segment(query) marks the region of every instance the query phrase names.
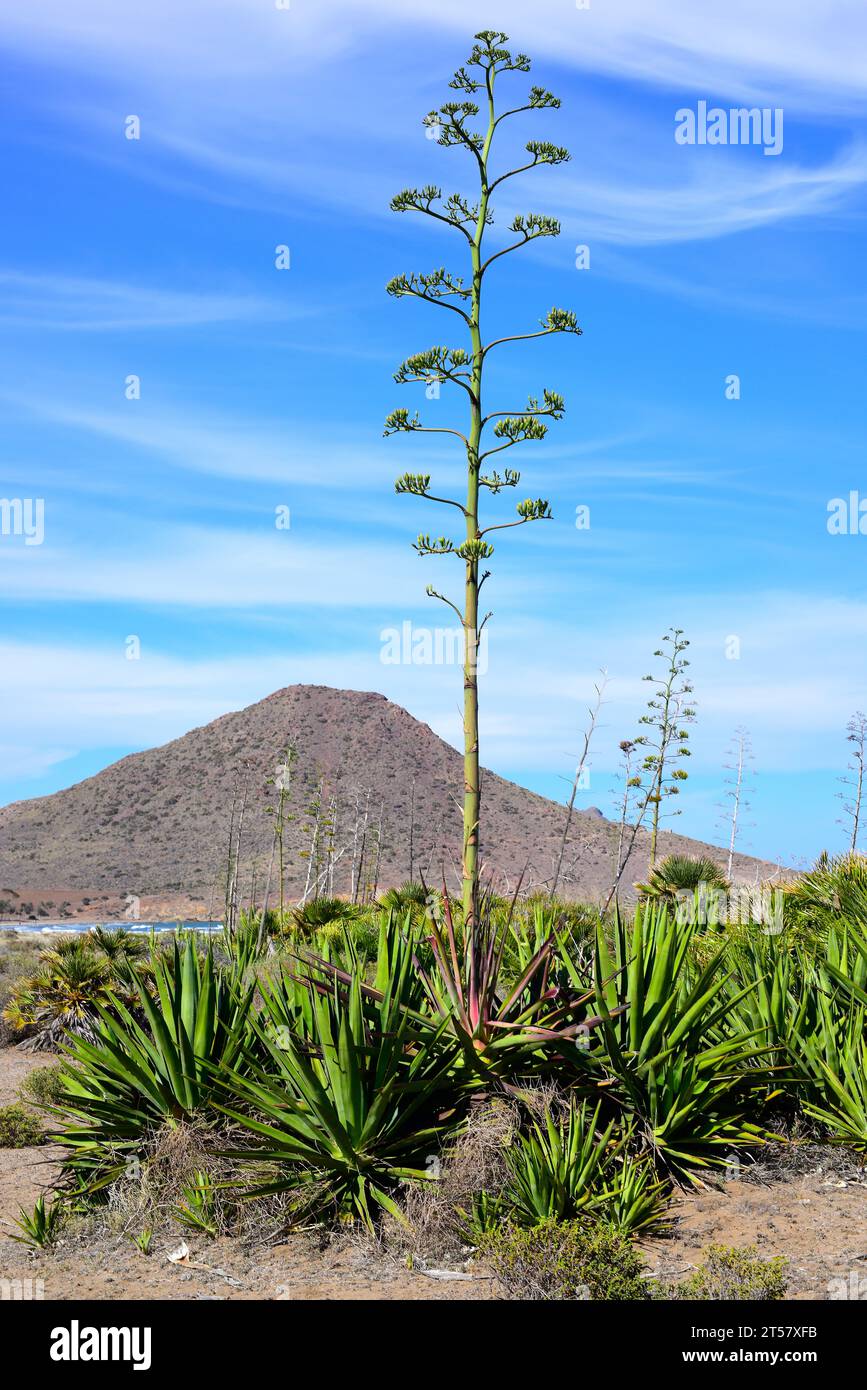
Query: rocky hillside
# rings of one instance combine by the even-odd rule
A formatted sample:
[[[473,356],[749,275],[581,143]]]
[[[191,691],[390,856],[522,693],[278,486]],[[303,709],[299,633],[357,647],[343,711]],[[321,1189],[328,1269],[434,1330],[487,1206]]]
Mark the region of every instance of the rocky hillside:
[[[286,798],[285,865],[287,891],[297,896],[305,885],[318,798],[322,804],[319,847],[333,844],[333,889],[347,893],[353,876],[385,887],[420,875],[454,883],[459,868],[462,761],[457,751],[403,709],[379,694],[293,685],[242,711],[231,713],[160,748],[129,756],[66,791],[0,808],[0,888],[35,897],[67,891],[71,899],[182,894],[218,908],[222,900],[233,815],[240,828],[241,883],[246,896],[252,876],[264,882],[275,822],[265,811],[277,801],[273,778],[290,739],[297,749]],[[483,857],[498,889],[509,889],[525,869],[525,885],[541,886],[550,880],[564,825],[565,808],[486,771],[483,780]],[[596,810],[575,815],[560,880],[563,891],[593,901],[606,893],[612,878],[617,829]],[[675,834],[661,836],[661,852],[704,853],[709,846]],[[642,832],[623,882],[629,885],[646,871],[647,841]],[[752,881],[773,871],[773,866],[738,855],[735,876]]]

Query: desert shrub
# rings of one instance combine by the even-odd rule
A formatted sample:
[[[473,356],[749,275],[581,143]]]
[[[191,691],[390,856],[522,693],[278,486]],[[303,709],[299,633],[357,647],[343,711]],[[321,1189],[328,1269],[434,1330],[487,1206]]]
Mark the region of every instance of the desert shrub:
[[[782,1299],[787,1286],[785,1272],[786,1261],[781,1257],[766,1260],[759,1257],[755,1247],[736,1248],[717,1244],[708,1248],[702,1263],[691,1276],[668,1291],[668,1297],[677,1300],[710,1301],[773,1301]]]
[[[60,1062],[47,1066],[38,1066],[25,1077],[19,1088],[19,1096],[25,1101],[38,1106],[56,1105],[62,1095],[64,1067]]]
[[[44,1142],[44,1130],[27,1108],[20,1104],[14,1103],[0,1108],[0,1148],[21,1148],[37,1146]]]
[[[528,1227],[508,1223],[493,1230],[481,1239],[478,1255],[497,1277],[510,1298],[526,1300],[563,1300],[578,1299],[632,1301],[648,1299],[649,1293],[640,1257],[628,1240],[602,1225],[575,1220],[563,1223],[549,1219],[536,1225]]]
[[[462,1258],[462,1245],[477,1243],[478,1235],[501,1217],[500,1193],[508,1176],[506,1156],[516,1134],[520,1119],[519,1107],[505,1097],[498,1097],[488,1102],[472,1106],[464,1126],[457,1136],[445,1146],[440,1159],[438,1181],[408,1186],[400,1219],[389,1219],[383,1228],[388,1247],[425,1259],[453,1263]]]

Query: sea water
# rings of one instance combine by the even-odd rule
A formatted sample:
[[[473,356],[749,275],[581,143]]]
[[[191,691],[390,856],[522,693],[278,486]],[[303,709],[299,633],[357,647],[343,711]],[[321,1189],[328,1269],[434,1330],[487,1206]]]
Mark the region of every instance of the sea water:
[[[40,921],[34,922],[0,922],[0,931],[12,931],[29,934],[80,934],[89,932],[99,925],[108,930],[123,928],[133,933],[147,935],[153,932],[157,933],[170,931],[187,930],[211,933],[222,930],[222,923],[218,921],[180,920],[168,922],[116,921],[98,923],[82,921]]]

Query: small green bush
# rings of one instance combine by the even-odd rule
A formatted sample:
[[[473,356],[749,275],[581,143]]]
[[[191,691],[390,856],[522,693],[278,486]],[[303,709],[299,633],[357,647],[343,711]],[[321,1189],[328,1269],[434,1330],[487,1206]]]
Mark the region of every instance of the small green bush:
[[[37,1067],[25,1077],[19,1088],[19,1094],[23,1100],[36,1105],[56,1105],[63,1091],[62,1078],[65,1069],[61,1063],[51,1065]]]
[[[509,1297],[526,1300],[559,1300],[582,1299],[617,1301],[645,1300],[650,1296],[641,1260],[629,1241],[605,1226],[581,1221],[558,1222],[550,1219],[529,1228],[507,1223],[483,1237],[478,1248],[479,1255],[498,1277]]]
[[[16,1103],[0,1107],[0,1148],[21,1148],[37,1146],[44,1142],[44,1129],[23,1105]]]
[[[760,1258],[755,1247],[740,1248],[713,1245],[708,1248],[703,1263],[690,1277],[672,1289],[669,1296],[676,1300],[711,1301],[773,1301],[782,1299],[787,1285],[785,1273],[786,1260],[781,1256],[768,1260]]]

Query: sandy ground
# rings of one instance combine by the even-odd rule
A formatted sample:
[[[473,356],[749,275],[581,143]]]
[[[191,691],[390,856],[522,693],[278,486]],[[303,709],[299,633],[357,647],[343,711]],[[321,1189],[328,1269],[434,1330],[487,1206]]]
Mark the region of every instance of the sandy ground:
[[[173,922],[181,920],[202,920],[215,913],[219,915],[222,904],[212,896],[169,892],[142,896],[132,901],[126,896],[94,890],[43,887],[35,889],[19,888],[15,900],[20,907],[14,916],[5,916],[0,924],[0,929],[19,925],[38,926],[44,921],[59,922],[118,922],[135,926],[137,922]],[[20,904],[28,904],[26,911]]]
[[[458,1280],[435,1278],[419,1270],[411,1271],[361,1241],[322,1247],[315,1236],[300,1234],[277,1246],[248,1248],[235,1239],[210,1240],[178,1232],[177,1240],[155,1239],[151,1255],[141,1256],[127,1236],[104,1233],[86,1237],[64,1237],[52,1251],[34,1253],[8,1237],[20,1206],[30,1208],[56,1174],[60,1153],[53,1147],[0,1151],[0,1280],[41,1280],[47,1300],[94,1299],[422,1300],[489,1299],[503,1296],[497,1284],[480,1269]],[[788,1259],[789,1299],[816,1299],[867,1294],[867,1176],[836,1171],[814,1171],[764,1185],[742,1180],[727,1183],[720,1189],[682,1195],[675,1205],[673,1234],[644,1244],[649,1272],[668,1281],[683,1278],[695,1268],[708,1244],[754,1245],[765,1258],[781,1254]],[[0,1104],[10,1103],[27,1071],[55,1060],[0,1048]],[[184,1237],[190,1249],[189,1264],[171,1263],[166,1256]]]

